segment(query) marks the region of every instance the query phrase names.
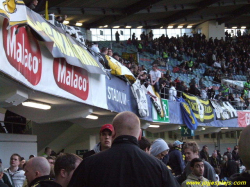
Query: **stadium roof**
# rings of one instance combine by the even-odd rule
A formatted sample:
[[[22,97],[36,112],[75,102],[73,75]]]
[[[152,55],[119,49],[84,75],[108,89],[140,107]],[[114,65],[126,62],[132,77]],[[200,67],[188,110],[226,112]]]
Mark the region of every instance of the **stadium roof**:
[[[180,26],[186,27],[187,26],[192,26],[194,27],[204,22],[211,20],[216,20],[218,24],[225,23],[226,28],[235,26],[239,27],[244,26],[250,27],[249,19],[250,17],[250,0],[168,0],[53,0],[49,0],[49,13],[53,13],[56,15],[67,15],[71,25],[73,25],[77,22],[81,22],[85,28],[91,28],[102,27],[106,25],[110,28],[114,26],[120,26],[120,28],[124,28],[127,26],[131,26],[135,28],[139,26],[143,26],[143,28],[166,28],[171,25],[175,27]],[[36,7],[36,11],[42,13],[44,12],[45,4],[46,0],[39,0],[38,6]],[[29,0],[24,1],[28,2]]]

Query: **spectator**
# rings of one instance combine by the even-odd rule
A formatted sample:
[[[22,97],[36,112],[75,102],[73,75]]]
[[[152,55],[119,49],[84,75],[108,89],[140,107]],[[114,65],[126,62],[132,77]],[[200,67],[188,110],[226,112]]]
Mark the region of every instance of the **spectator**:
[[[116,42],[117,43],[119,43],[120,39],[120,35],[117,30],[115,34]]]
[[[249,174],[250,166],[250,159],[249,161],[250,153],[250,146],[249,142],[250,132],[250,126],[248,126],[244,128],[241,134],[239,141],[239,154],[242,160],[242,161],[246,167],[246,171],[240,174],[238,174],[232,177],[232,182],[237,181],[237,182],[238,183],[234,184],[231,186],[236,186],[236,185],[241,187],[245,186],[249,186],[250,184],[250,172]],[[245,184],[241,184],[243,185],[238,184],[239,181],[243,181],[244,183]]]
[[[232,148],[228,147],[226,152],[223,153],[225,154],[222,154],[228,156],[228,153],[231,153],[231,149]]]
[[[183,143],[177,140],[177,141],[174,142],[173,147],[174,147],[169,154],[169,165],[172,169],[173,173],[177,176],[180,175],[183,171],[185,166],[183,158],[181,151],[181,147]]]
[[[164,156],[168,154],[169,148],[167,144],[163,139],[159,138],[160,139],[157,139],[152,143],[150,151],[150,154],[161,160],[162,160]]]
[[[108,54],[107,55],[112,57],[113,56],[113,52],[112,49],[108,48]]]
[[[111,147],[112,140],[112,136],[114,132],[114,129],[112,125],[110,124],[106,124],[102,126],[100,130],[99,136],[100,142],[97,144],[95,146],[91,151],[84,153],[83,158],[84,159],[92,155],[108,149]]]
[[[229,178],[234,174],[236,174],[238,171],[238,167],[237,163],[233,160],[232,159],[232,154],[230,153],[227,154],[228,160],[225,165],[226,177]]]
[[[82,160],[82,158],[81,158],[76,155],[67,153],[63,153],[63,154],[59,156],[56,160],[54,169],[55,171],[55,179],[52,186],[63,187],[67,187],[75,170],[81,162]],[[57,185],[59,184],[60,186]]]
[[[205,145],[204,144],[202,151],[200,153],[200,158],[208,162],[209,160],[208,147]]]
[[[174,101],[176,101],[177,92],[175,86],[177,85],[173,82],[170,83],[169,96],[169,100]]]
[[[186,180],[187,176],[192,172],[190,165],[190,161],[194,159],[195,158],[199,158],[199,148],[196,142],[192,141],[184,144],[183,148],[185,155],[187,163],[183,173],[182,172],[181,176],[177,177],[178,182],[181,183],[185,180]],[[206,161],[204,161],[204,177],[211,181],[216,181],[215,176],[215,172],[212,166]]]
[[[39,185],[43,184],[43,186],[48,186],[45,184],[48,184],[53,181],[52,180],[49,176],[50,172],[50,166],[47,160],[43,157],[34,157],[28,161],[25,167],[25,175],[27,179],[28,185],[30,187],[38,186]]]
[[[204,163],[201,159],[197,158],[194,158],[190,163],[190,167],[192,171],[192,173],[188,175],[186,180],[182,183],[182,187],[191,187],[195,185],[190,184],[190,182],[194,182],[196,184],[195,187],[206,187],[210,186],[208,179],[207,179],[203,177],[204,171]],[[201,184],[198,184],[199,183]]]
[[[143,135],[139,141],[138,141],[140,149],[141,149],[147,153],[150,154],[150,149],[151,145],[150,141],[145,137]]]
[[[114,131],[114,140],[111,148],[98,154],[92,156],[82,161],[82,162],[75,171],[68,186],[70,187],[93,186],[97,187],[106,186],[125,186],[148,187],[162,187],[160,186],[168,187],[179,186],[175,179],[165,165],[160,161],[141,150],[138,146],[138,140],[140,136],[140,120],[133,112],[124,112],[117,114],[113,121]]]
[[[120,58],[118,53],[114,52],[116,53],[113,53],[113,58],[117,60],[118,62]]]
[[[35,9],[38,4],[38,0],[32,0],[29,5],[29,8],[33,10]]]
[[[2,181],[2,180],[4,173],[2,166],[0,166],[0,187],[7,187],[9,186]]]
[[[22,187],[25,180],[25,178],[24,171],[21,169],[19,167],[21,161],[21,157],[20,155],[15,153],[16,154],[12,154],[10,158],[10,167],[4,170],[5,175],[8,177],[8,182],[6,179],[5,183],[8,184],[10,181],[11,185],[11,186],[18,187]]]
[[[44,152],[42,156],[46,158],[50,156],[52,151],[53,150],[49,147],[46,147]]]
[[[161,77],[161,73],[158,69],[157,71],[157,66],[155,63],[152,67],[152,69],[149,74],[150,74],[151,85],[154,86],[156,92],[159,92],[160,88],[159,80]]]
[[[217,157],[217,152],[213,152],[211,157],[210,158],[210,162],[211,166],[213,166],[215,168],[219,168],[220,166],[220,161]]]

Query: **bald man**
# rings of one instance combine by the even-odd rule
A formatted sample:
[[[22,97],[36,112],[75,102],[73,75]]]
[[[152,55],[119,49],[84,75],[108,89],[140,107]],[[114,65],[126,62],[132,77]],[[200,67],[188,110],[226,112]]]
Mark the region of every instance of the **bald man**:
[[[249,142],[250,132],[250,127],[248,124],[248,126],[244,128],[240,136],[239,143],[239,154],[244,166],[246,167],[246,171],[243,172],[243,173],[232,176],[231,175],[232,181],[232,186],[238,186],[243,187],[250,186],[250,146]]]
[[[139,148],[138,144],[138,140],[141,134],[139,118],[132,112],[122,112],[115,116],[113,121],[114,131],[112,135],[113,137],[113,142],[111,148],[89,157],[83,160],[79,166],[75,171],[69,184],[68,187],[81,187],[85,186],[92,187],[112,187],[116,186],[123,187],[178,187],[180,186],[166,166],[158,159],[148,154]]]
[[[49,176],[50,172],[50,165],[46,158],[42,157],[34,157],[28,161],[24,168],[25,174],[28,184],[29,187],[36,187],[47,186],[46,183],[52,181]]]

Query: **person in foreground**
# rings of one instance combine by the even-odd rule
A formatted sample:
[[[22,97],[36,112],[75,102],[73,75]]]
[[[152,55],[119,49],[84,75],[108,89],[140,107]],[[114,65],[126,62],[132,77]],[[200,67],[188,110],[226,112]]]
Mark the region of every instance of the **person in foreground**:
[[[191,166],[192,173],[188,175],[187,179],[182,183],[182,187],[205,187],[210,186],[208,179],[207,179],[203,177],[204,171],[204,162],[199,158],[194,158],[190,163],[190,168]]]
[[[249,142],[250,132],[250,126],[248,126],[244,128],[240,136],[239,143],[239,154],[242,161],[246,168],[246,169],[243,173],[234,175],[230,177],[232,180],[232,186],[250,186],[250,146]]]
[[[123,112],[118,114],[117,114],[113,120],[114,131],[113,135],[113,142],[111,148],[107,150],[89,157],[83,160],[77,169],[76,169],[68,186],[71,187],[113,187],[117,186],[122,187],[178,187],[180,186],[166,166],[159,160],[151,156],[139,148],[138,144],[138,140],[140,136],[140,120],[133,112]]]

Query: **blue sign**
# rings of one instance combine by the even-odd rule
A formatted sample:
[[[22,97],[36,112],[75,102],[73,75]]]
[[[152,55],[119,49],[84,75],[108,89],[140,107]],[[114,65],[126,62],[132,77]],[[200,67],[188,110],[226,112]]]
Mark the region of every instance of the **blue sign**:
[[[130,111],[134,113],[138,116],[139,116],[138,108],[136,100],[131,90],[131,86],[125,81],[111,74],[109,75],[111,79],[108,79],[106,75],[106,89],[107,101],[107,105],[109,110],[117,112]],[[149,116],[147,117],[141,118],[150,121],[152,121],[152,104],[149,96],[147,96],[147,98],[149,109]]]

